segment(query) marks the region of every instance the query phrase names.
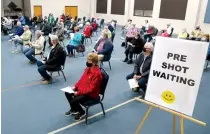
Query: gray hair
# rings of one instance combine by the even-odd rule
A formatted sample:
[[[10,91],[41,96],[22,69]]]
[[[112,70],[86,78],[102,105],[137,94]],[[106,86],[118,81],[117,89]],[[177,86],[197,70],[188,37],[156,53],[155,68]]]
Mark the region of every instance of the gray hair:
[[[146,48],[152,49],[151,50],[152,52],[154,49],[154,45],[150,42],[148,42],[143,46]]]
[[[21,25],[21,22],[19,21],[18,20],[17,25]]]
[[[43,35],[43,32],[41,30],[37,30],[36,33],[36,35],[40,34],[38,35]]]
[[[58,41],[58,36],[56,35],[52,35],[51,38],[52,42],[53,40],[58,42],[59,40]]]

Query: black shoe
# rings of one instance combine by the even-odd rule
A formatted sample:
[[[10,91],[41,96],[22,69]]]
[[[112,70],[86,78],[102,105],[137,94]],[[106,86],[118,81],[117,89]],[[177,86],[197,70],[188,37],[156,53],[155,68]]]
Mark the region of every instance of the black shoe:
[[[77,112],[70,110],[64,114],[66,115],[64,116],[76,115],[80,112]]]
[[[82,113],[78,113],[77,116],[76,114],[74,120],[77,121],[79,121],[83,119],[86,115],[85,111],[84,113],[80,114]]]
[[[132,64],[133,62],[134,61],[130,60],[126,63],[128,64]]]
[[[126,57],[125,60],[122,62],[127,62],[128,60]]]

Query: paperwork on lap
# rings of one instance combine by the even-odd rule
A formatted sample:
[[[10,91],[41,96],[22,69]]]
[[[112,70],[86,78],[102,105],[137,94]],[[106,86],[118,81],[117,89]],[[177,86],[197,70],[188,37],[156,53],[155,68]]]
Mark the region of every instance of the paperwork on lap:
[[[135,88],[139,87],[137,80],[133,78],[134,79],[129,79],[128,81],[130,88]]]
[[[71,94],[75,93],[74,92],[71,87],[67,87],[60,89],[61,91],[70,93]]]

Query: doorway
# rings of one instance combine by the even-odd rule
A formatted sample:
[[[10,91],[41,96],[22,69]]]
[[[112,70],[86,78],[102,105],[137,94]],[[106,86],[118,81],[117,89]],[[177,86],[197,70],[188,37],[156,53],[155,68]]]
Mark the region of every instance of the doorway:
[[[34,15],[38,17],[38,16],[42,16],[42,6],[34,6]]]
[[[78,7],[76,6],[65,6],[65,15],[72,15],[70,16],[74,19],[77,15],[78,17]]]

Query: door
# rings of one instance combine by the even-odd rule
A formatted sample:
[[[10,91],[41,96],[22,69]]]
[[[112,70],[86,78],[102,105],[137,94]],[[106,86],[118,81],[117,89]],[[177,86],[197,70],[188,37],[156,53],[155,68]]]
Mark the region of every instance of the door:
[[[75,16],[78,16],[78,7],[76,6],[65,6],[65,15],[71,15],[71,16],[74,20]]]
[[[42,6],[34,6],[34,15],[37,16],[42,16]]]

